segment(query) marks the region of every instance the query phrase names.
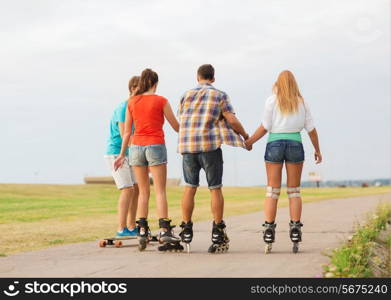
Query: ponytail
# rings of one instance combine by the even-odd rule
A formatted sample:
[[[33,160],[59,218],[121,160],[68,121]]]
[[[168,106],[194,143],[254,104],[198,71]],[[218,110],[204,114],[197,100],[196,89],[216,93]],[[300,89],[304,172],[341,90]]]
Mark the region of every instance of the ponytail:
[[[153,87],[158,81],[158,74],[152,70],[148,68],[143,71],[140,78],[135,95],[140,95],[144,93]]]

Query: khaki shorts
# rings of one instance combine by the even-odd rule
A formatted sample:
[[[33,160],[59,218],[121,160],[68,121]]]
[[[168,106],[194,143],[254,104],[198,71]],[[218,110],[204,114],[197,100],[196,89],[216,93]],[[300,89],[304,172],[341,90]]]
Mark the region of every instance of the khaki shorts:
[[[106,161],[108,167],[113,177],[115,182],[118,189],[122,189],[130,187],[133,187],[134,184],[136,184],[136,181],[134,173],[130,165],[129,164],[129,160],[127,156],[122,167],[120,168],[116,171],[114,169],[114,162],[118,155],[105,155],[104,157]]]

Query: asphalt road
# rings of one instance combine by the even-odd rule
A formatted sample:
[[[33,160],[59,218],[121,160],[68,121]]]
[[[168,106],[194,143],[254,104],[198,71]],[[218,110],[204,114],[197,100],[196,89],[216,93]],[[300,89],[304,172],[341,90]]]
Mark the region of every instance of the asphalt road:
[[[195,233],[191,253],[159,253],[156,249],[156,245],[151,245],[143,252],[138,252],[136,240],[127,241],[123,248],[98,248],[98,241],[53,247],[48,249],[23,253],[0,258],[0,277],[317,277],[322,273],[322,265],[329,260],[324,254],[342,243],[353,231],[354,224],[363,221],[366,213],[370,212],[381,201],[391,203],[391,196],[381,195],[329,200],[305,204],[303,208],[303,241],[298,254],[293,254],[291,250],[292,246],[288,234],[289,217],[287,208],[279,209],[277,220],[277,234],[272,253],[267,255],[263,253],[264,246],[261,236],[263,217],[262,212],[226,218],[228,236],[231,240],[229,252],[224,254],[207,254],[210,243],[211,222],[199,222],[194,225]]]

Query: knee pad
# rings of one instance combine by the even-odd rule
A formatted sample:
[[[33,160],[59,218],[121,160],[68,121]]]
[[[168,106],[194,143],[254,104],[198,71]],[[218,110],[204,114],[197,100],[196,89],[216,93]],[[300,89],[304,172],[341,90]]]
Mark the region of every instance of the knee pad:
[[[289,187],[287,188],[288,198],[290,198],[301,197],[300,188],[301,187]]]
[[[278,188],[274,188],[270,186],[267,186],[266,189],[266,197],[271,197],[273,199],[278,200],[280,194],[280,190],[282,189]]]

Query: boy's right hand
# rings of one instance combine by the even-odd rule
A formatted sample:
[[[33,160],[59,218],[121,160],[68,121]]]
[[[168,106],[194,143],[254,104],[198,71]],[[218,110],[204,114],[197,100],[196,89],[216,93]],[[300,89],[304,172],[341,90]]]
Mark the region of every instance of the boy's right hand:
[[[116,171],[120,168],[121,168],[125,160],[125,156],[121,155],[120,155],[115,159],[114,164],[114,170]]]

